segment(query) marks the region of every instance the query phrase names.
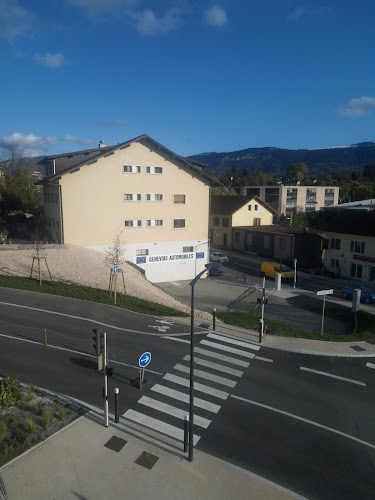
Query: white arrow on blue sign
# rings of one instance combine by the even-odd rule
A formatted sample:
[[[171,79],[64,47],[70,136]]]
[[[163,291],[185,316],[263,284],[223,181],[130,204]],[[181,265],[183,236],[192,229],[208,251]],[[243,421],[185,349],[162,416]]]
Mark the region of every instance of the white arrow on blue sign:
[[[113,273],[116,274],[118,273],[118,267],[119,266],[115,265],[113,267]]]
[[[142,354],[139,359],[139,366],[142,368],[146,367],[150,362],[151,360],[151,354],[150,352],[146,352]]]

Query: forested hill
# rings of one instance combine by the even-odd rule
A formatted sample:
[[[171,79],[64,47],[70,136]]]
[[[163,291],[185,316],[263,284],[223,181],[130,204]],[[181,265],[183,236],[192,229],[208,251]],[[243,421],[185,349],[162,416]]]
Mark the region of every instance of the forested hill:
[[[349,146],[321,149],[303,149],[293,150],[270,147],[258,148],[251,148],[239,151],[220,153],[203,153],[188,157],[201,162],[207,164],[213,172],[225,174],[234,166],[238,169],[246,169],[248,174],[258,171],[276,175],[285,173],[285,169],[291,164],[303,162],[308,166],[310,176],[324,173],[331,174],[338,170],[349,173],[361,171],[367,165],[375,164],[375,142],[364,142]]]

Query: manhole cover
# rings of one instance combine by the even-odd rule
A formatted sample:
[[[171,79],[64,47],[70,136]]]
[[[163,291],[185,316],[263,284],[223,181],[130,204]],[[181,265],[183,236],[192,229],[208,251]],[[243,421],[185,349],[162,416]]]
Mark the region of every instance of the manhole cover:
[[[359,346],[351,346],[352,349],[358,351],[365,351],[367,350]]]
[[[104,444],[104,446],[114,451],[118,452],[124,447],[127,442],[127,441],[118,437],[114,436],[108,441],[108,442]]]
[[[144,467],[148,469],[152,469],[152,468],[158,460],[160,458],[149,453],[144,451],[137,459],[135,463]]]

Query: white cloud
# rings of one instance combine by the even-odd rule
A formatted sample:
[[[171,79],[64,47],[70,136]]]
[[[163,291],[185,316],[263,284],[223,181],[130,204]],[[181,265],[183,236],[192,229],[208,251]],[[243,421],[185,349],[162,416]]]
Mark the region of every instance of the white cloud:
[[[58,68],[66,64],[66,61],[64,55],[60,53],[49,53],[49,52],[44,55],[42,55],[36,54],[33,58],[33,59],[37,64],[50,68]]]
[[[204,21],[208,24],[214,26],[220,27],[224,26],[227,22],[227,16],[226,11],[222,8],[218,6],[212,6],[204,12]]]
[[[154,35],[160,33],[165,33],[173,30],[180,26],[182,22],[180,9],[176,8],[170,8],[163,16],[157,17],[152,10],[146,10],[131,17],[136,17],[136,28],[139,33],[143,35]]]
[[[335,113],[339,116],[354,118],[365,116],[371,114],[375,108],[375,98],[363,96],[359,98],[354,98],[350,100],[347,104],[335,110]]]
[[[18,36],[24,35],[33,28],[34,23],[36,19],[35,16],[19,5],[18,0],[0,0],[0,36],[11,42]]]
[[[287,20],[289,21],[293,21],[298,22],[301,18],[306,17],[316,17],[324,15],[330,12],[330,8],[329,8],[325,6],[320,6],[322,7],[313,8],[313,9],[302,7],[295,7],[291,13],[287,15]]]
[[[0,147],[9,148],[16,151],[20,156],[37,156],[41,154],[48,153],[49,148],[56,145],[61,142],[69,142],[84,145],[94,145],[93,141],[68,134],[61,138],[53,137],[40,137],[33,134],[25,135],[17,132],[10,136],[0,137]]]
[[[130,122],[126,120],[123,120],[116,119],[112,120],[104,120],[98,123],[101,125],[115,126],[119,126],[128,125]]]

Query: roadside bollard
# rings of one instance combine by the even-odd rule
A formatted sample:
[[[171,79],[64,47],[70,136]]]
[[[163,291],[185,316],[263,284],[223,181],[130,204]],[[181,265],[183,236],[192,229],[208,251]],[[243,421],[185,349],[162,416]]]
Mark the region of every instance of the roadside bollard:
[[[44,329],[44,345],[47,346],[47,331],[48,330]]]
[[[184,418],[184,452],[187,452],[188,448],[188,444],[189,426],[189,416],[187,413]]]
[[[119,423],[119,388],[114,388],[115,402],[115,423]]]
[[[214,308],[213,311],[213,331],[215,331],[216,325],[216,308]]]
[[[259,343],[263,342],[262,341],[263,327],[263,321],[261,318],[259,321]]]

